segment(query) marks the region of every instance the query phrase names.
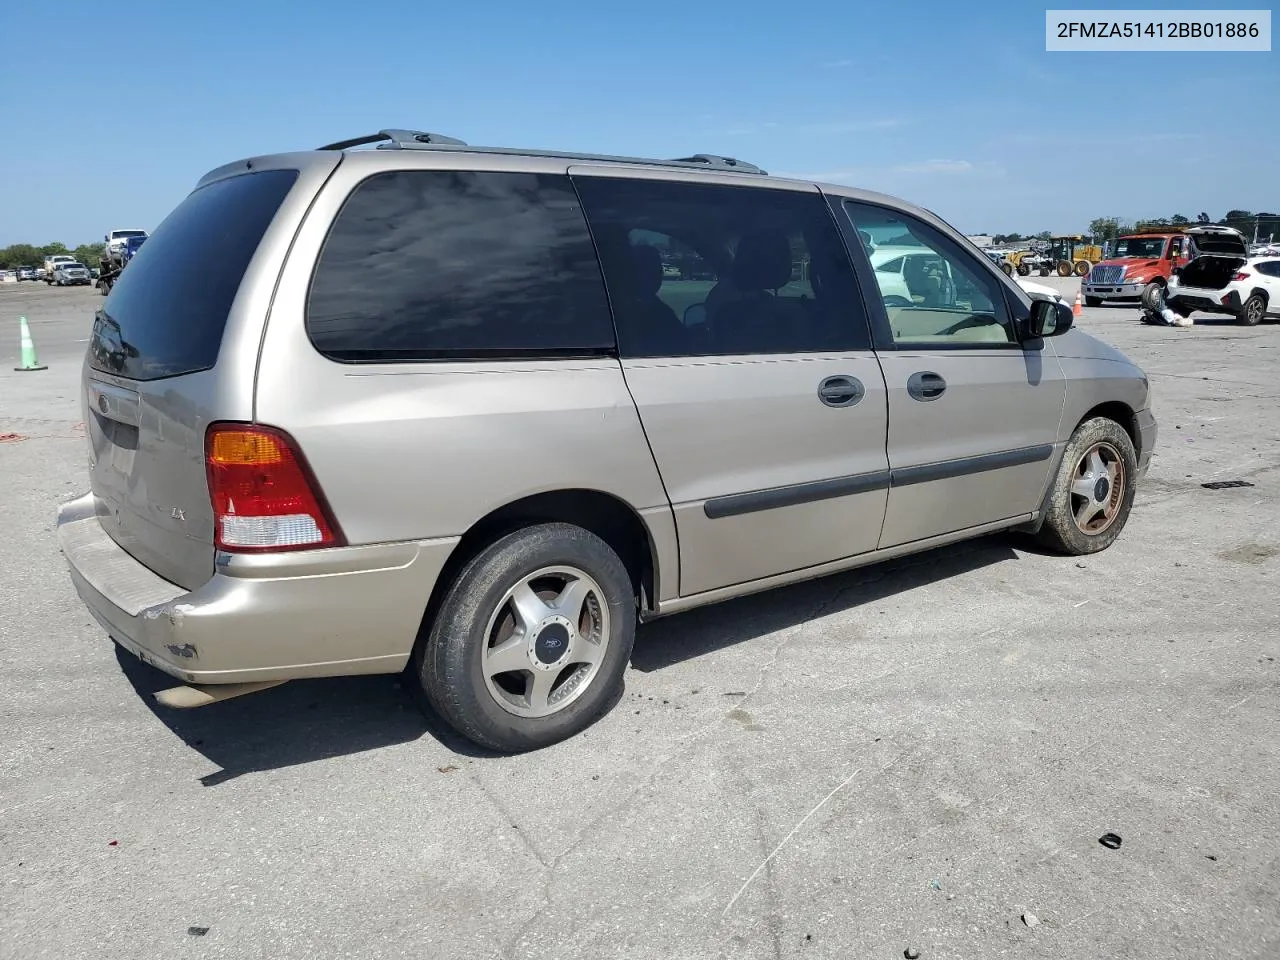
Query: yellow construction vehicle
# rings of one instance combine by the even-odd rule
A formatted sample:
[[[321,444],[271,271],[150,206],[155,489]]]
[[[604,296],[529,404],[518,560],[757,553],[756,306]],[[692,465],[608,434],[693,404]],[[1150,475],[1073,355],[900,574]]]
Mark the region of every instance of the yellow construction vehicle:
[[[1027,276],[1037,267],[1042,258],[1040,254],[1032,250],[1017,250],[1005,255],[1001,268],[1006,274],[1011,276],[1015,273],[1020,276]]]
[[[1104,259],[1104,253],[1100,246],[1086,242],[1087,238],[1081,235],[1064,235],[1051,238],[1049,248],[1046,252],[1046,256],[1051,263],[1049,269],[1042,269],[1042,275],[1047,275],[1050,269],[1055,269],[1060,278],[1073,275],[1085,277],[1093,267]]]

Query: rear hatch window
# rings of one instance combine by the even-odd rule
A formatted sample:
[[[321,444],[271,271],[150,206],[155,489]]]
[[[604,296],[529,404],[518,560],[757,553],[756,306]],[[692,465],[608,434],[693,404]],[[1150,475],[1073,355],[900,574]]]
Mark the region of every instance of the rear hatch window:
[[[1212,255],[1245,256],[1247,252],[1243,238],[1239,234],[1226,232],[1194,231],[1192,235],[1197,251],[1202,255]]]
[[[270,223],[298,176],[298,171],[279,169],[243,174],[206,184],[192,192],[171,212],[137,252],[117,280],[96,319],[89,354],[92,368],[141,382],[209,370],[216,362],[228,315],[246,269]]]

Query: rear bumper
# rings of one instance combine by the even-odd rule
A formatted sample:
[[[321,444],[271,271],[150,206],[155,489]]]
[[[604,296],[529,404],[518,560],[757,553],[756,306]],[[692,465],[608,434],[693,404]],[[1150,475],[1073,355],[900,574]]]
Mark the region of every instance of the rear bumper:
[[[1135,423],[1138,434],[1138,445],[1139,449],[1137,477],[1140,479],[1145,476],[1149,468],[1158,433],[1158,424],[1150,408],[1138,412],[1135,416]]]
[[[458,538],[402,542],[284,554],[220,558],[212,578],[191,592],[163,579],[129,555],[108,536],[97,519],[92,493],[58,508],[57,534],[74,586],[91,613],[118,644],[146,662],[183,681],[196,684],[220,684],[344,675],[399,672],[408,661],[430,593]]]
[[[1227,292],[1193,288],[1175,289],[1169,291],[1166,297],[1166,303],[1179,306],[1188,311],[1199,311],[1232,315],[1238,315],[1242,309],[1242,302],[1238,291],[1232,290]]]

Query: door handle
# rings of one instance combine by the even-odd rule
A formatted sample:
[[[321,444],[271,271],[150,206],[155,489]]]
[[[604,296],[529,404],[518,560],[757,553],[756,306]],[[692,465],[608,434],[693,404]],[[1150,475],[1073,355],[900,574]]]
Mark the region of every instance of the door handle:
[[[923,402],[932,401],[943,395],[947,386],[945,381],[939,374],[929,371],[922,371],[911,375],[907,382],[907,391],[912,398]]]
[[[839,407],[846,407],[856,405],[865,395],[865,388],[859,380],[850,376],[838,375],[825,378],[819,385],[818,394],[820,401],[828,406]]]

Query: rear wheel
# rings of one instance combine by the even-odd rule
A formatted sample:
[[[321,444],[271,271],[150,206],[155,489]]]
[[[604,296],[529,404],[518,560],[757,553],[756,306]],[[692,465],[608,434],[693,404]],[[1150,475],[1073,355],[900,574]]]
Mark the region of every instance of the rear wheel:
[[[1254,326],[1260,323],[1266,315],[1267,300],[1265,296],[1259,293],[1254,293],[1245,302],[1238,317],[1238,322],[1243,325]]]
[[[415,656],[414,671],[428,705],[461,735],[482,746],[504,752],[519,752],[547,746],[579,733],[609,711],[621,693],[635,633],[637,604],[629,573],[615,552],[600,538],[577,526],[550,522],[514,531],[488,546],[465,565],[447,593]]]
[[[1028,276],[1031,272],[1030,266],[1026,264],[1019,264],[1017,268],[1017,272],[1019,276]]]
[[[1072,264],[1068,261],[1064,260],[1059,262],[1056,266],[1057,275],[1064,278],[1071,276],[1072,272]]]
[[[1088,261],[1081,260],[1076,262],[1074,266],[1074,274],[1078,277],[1084,277],[1089,273],[1090,265]]]
[[[1121,425],[1106,417],[1097,417],[1080,424],[1068,443],[1052,491],[1044,523],[1038,535],[1041,542],[1053,549],[1072,555],[1095,553],[1109,547],[1118,537],[1127,521],[1134,498],[1133,479],[1137,470],[1136,454],[1130,437]]]

